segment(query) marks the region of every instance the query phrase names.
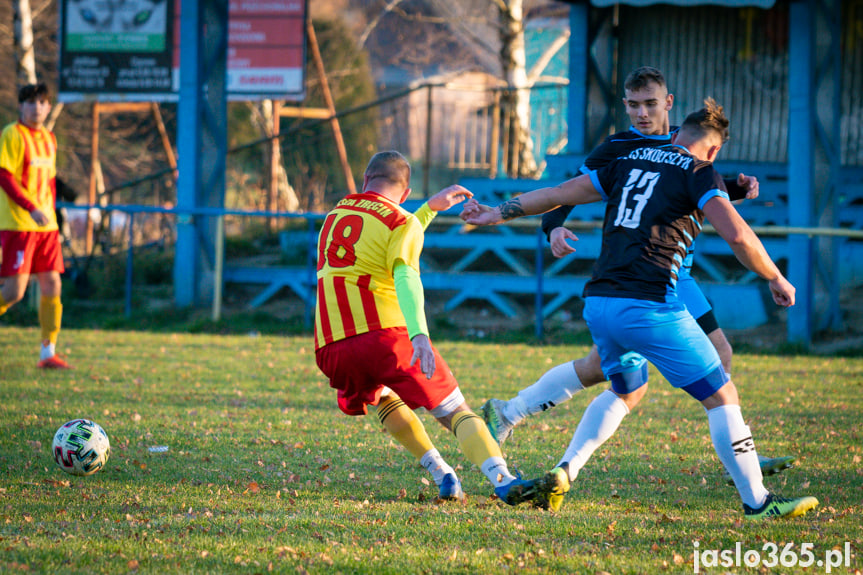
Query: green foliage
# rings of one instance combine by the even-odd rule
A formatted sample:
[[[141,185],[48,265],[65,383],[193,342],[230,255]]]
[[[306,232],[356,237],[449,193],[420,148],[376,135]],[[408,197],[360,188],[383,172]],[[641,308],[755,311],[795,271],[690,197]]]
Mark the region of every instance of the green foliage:
[[[762,453],[797,456],[797,467],[765,480],[769,488],[786,495],[817,495],[822,505],[802,518],[760,523],[744,522],[737,493],[721,481],[703,409],[683,392],[672,389],[652,370],[652,391],[580,473],[559,515],[523,506],[511,509],[492,498],[489,482],[459,454],[454,437],[424,413],[419,414],[439,450],[458,470],[468,495],[467,504],[435,504],[426,472],[384,432],[374,416],[353,419],[338,412],[333,391],[316,368],[311,338],[116,331],[74,329],[67,323],[59,344],[75,371],[37,372],[38,328],[1,328],[0,397],[0,571],[40,573],[436,573],[692,573],[695,540],[702,549],[762,549],[766,543],[813,543],[817,559],[848,541],[855,555],[837,574],[860,569],[861,459],[863,359],[738,355],[734,377],[744,399],[744,414]],[[509,397],[551,366],[585,354],[588,347],[511,345],[444,342],[439,347],[473,407],[490,396]],[[595,391],[587,390],[563,405],[526,421],[504,447],[508,462],[530,478],[555,465]],[[52,435],[63,422],[76,417],[91,417],[106,429],[113,446],[107,468],[86,479],[66,475],[54,465],[50,451]],[[764,573],[743,567],[702,572]],[[150,453],[148,447],[167,444],[167,453]],[[775,572],[796,573],[802,569],[783,568]]]
[[[279,252],[279,239],[277,234],[273,234],[266,228],[264,221],[258,220],[242,227],[242,233],[225,237],[225,255],[226,259],[258,256],[267,253]]]
[[[134,276],[137,276],[144,285],[166,285],[173,284],[174,258],[174,252],[165,250],[155,250],[139,251],[134,258]]]
[[[128,256],[127,252],[117,252],[112,254],[95,257],[88,263],[87,258],[78,259],[77,268],[70,268],[69,272],[86,275],[86,287],[71,281],[65,282],[64,293],[71,297],[95,300],[119,300],[125,297]],[[133,258],[132,268],[133,286],[165,286],[173,284],[173,250],[136,248]]]

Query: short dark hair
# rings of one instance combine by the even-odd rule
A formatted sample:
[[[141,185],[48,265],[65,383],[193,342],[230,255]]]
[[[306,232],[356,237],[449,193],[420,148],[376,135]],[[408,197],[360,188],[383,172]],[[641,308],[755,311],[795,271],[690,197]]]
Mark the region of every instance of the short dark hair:
[[[645,88],[651,81],[659,85],[666,88],[666,82],[663,74],[659,69],[648,66],[642,66],[632,71],[627,77],[624,83],[624,89],[630,91],[637,91]]]
[[[18,92],[18,100],[19,104],[40,96],[44,96],[46,98],[50,98],[50,91],[47,85],[43,81],[35,84],[28,84],[21,87]]]
[[[723,107],[717,104],[713,97],[709,97],[704,100],[704,107],[701,109],[688,115],[681,126],[681,130],[686,130],[699,137],[704,137],[710,130],[721,136],[723,144],[729,139],[729,130],[730,120],[725,116]]]
[[[365,175],[369,180],[376,179],[382,179],[392,184],[399,185],[409,186],[411,174],[411,168],[409,163],[405,157],[400,153],[396,151],[384,151],[376,154],[372,157],[365,171]]]

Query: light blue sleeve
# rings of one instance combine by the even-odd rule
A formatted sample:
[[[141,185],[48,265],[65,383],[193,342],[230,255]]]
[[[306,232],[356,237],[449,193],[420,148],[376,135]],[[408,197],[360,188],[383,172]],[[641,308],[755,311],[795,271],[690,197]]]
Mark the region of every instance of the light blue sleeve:
[[[703,206],[711,199],[715,197],[721,197],[726,199],[730,201],[728,193],[720,189],[717,188],[710,190],[703,195],[702,195],[698,202],[698,208],[703,210]]]

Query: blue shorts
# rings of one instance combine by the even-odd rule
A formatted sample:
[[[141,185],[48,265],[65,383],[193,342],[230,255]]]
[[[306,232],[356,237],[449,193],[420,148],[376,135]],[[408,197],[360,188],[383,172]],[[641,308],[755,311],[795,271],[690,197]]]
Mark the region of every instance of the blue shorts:
[[[584,316],[601,358],[603,372],[612,382],[612,388],[619,393],[629,393],[644,384],[636,375],[636,370],[645,370],[644,360],[650,361],[675,388],[682,388],[699,400],[710,396],[728,381],[715,348],[681,301],[662,303],[634,299],[591,296],[585,299]]]
[[[694,319],[697,319],[710,312],[712,307],[693,278],[687,273],[680,276],[676,284],[676,290],[678,297],[683,303]]]

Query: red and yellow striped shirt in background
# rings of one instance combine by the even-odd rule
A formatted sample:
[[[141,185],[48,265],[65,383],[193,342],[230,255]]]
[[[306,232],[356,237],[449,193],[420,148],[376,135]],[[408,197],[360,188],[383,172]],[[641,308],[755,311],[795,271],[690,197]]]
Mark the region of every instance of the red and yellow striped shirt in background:
[[[406,325],[397,299],[393,276],[393,266],[399,260],[419,271],[419,260],[423,242],[423,229],[416,217],[385,197],[373,192],[347,195],[326,217],[318,238],[317,295],[315,334],[316,349],[338,340],[375,330]]]
[[[35,223],[27,210],[11,200],[7,193],[0,192],[0,230],[35,231],[49,231],[58,229],[55,212],[55,188],[57,143],[54,134],[45,128],[32,129],[18,122],[6,126],[0,136],[0,167],[9,172],[25,198],[44,213],[50,220],[46,226],[40,226]]]

